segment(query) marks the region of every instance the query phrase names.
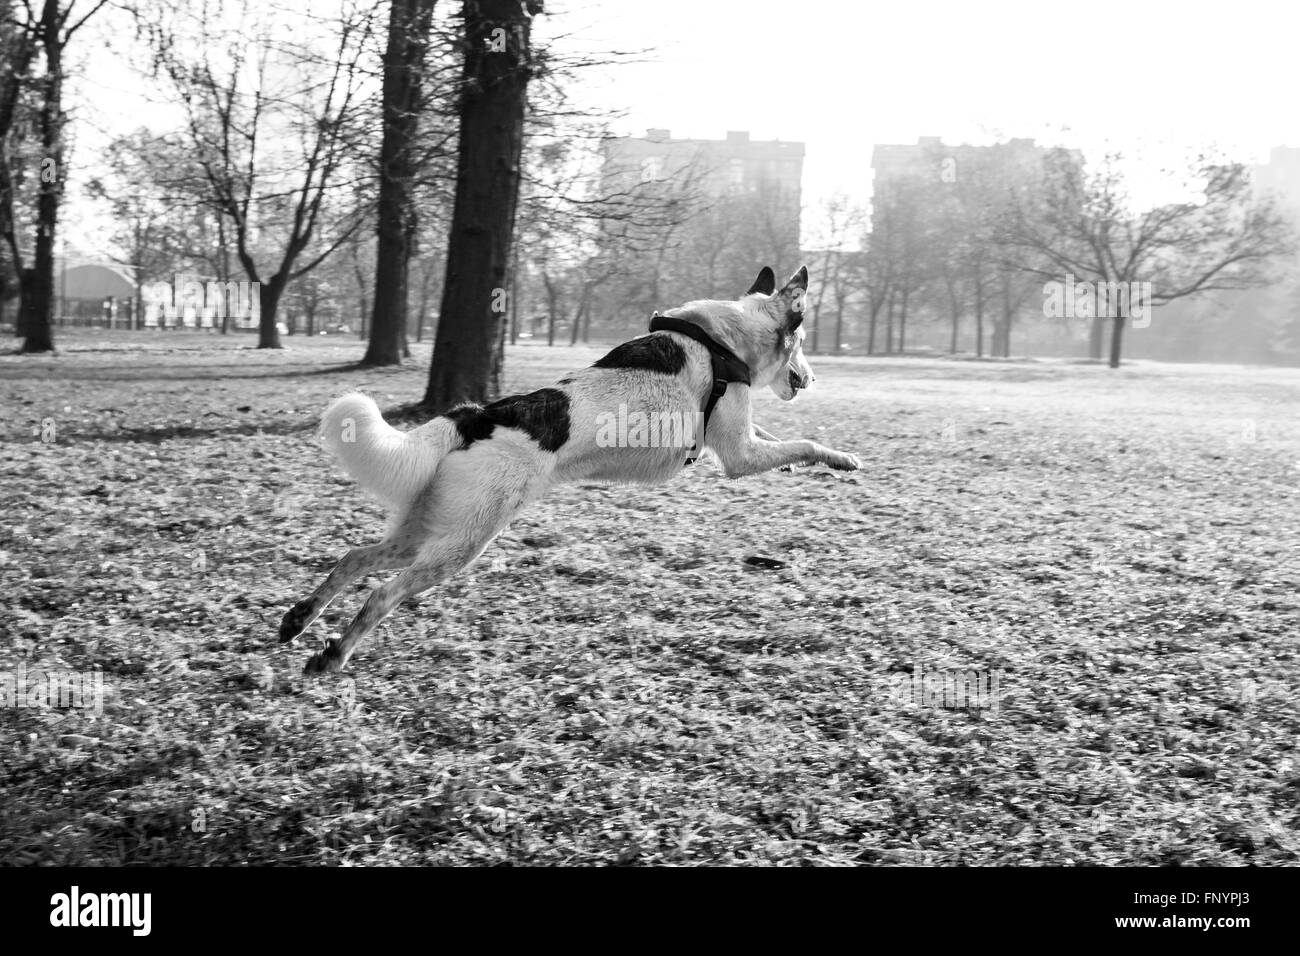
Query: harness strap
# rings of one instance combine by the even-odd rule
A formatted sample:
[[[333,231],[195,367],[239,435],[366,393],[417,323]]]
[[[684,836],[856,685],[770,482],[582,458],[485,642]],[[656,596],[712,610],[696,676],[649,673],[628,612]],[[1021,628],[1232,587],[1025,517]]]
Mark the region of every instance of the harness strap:
[[[708,335],[700,326],[685,320],[661,315],[656,312],[652,317],[649,328],[651,332],[667,331],[683,334],[705,346],[710,353],[713,383],[703,410],[703,425],[706,432],[709,419],[718,401],[726,391],[728,384],[732,382],[750,385],[751,381],[748,365],[731,350]],[[702,433],[698,437],[685,464],[692,464],[697,458],[703,439]]]

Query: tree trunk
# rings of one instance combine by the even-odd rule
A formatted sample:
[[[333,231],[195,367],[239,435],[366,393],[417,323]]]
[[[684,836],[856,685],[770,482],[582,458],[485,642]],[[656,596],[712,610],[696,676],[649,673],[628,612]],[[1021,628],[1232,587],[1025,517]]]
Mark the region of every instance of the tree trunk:
[[[416,342],[421,343],[424,328],[427,322],[428,316],[429,289],[433,271],[426,258],[422,268],[421,289],[418,322],[416,334]]]
[[[1120,368],[1121,358],[1122,338],[1126,319],[1123,315],[1114,317],[1110,347],[1109,368]]]
[[[982,285],[977,282],[975,290],[976,348],[976,358],[983,358],[984,329],[984,291]]]
[[[463,7],[464,59],[460,97],[457,183],[448,243],[446,274],[428,386],[422,404],[438,413],[462,401],[486,401],[499,394],[503,337],[499,332],[504,313],[495,308],[503,291],[511,253],[519,190],[527,85],[531,70],[530,30],[532,16],[542,11],[538,0],[466,0]]]
[[[219,272],[217,277],[223,288],[229,279],[229,251],[225,229],[225,216],[218,214],[217,218]],[[232,309],[222,308],[221,334],[225,335],[229,334]]]
[[[365,341],[368,317],[370,313],[370,299],[368,291],[368,286],[365,280],[365,271],[360,260],[359,243],[353,242],[351,246],[351,256],[353,264],[353,273],[357,284],[359,304],[358,325],[358,337]]]
[[[379,161],[380,180],[378,202],[375,290],[369,340],[362,365],[396,365],[401,363],[406,333],[408,303],[407,266],[411,254],[410,225],[413,215],[410,190],[416,164],[411,145],[418,131],[421,90],[420,81],[435,0],[391,0],[387,45],[383,60],[382,108],[383,130]]]
[[[950,342],[950,354],[955,354],[958,348],[959,328],[959,323],[961,311],[960,304],[953,281],[945,279],[948,288],[951,317]]]
[[[52,275],[43,283],[35,267],[29,267],[23,271],[19,323],[24,337],[23,352],[40,352],[52,350]]]
[[[898,352],[902,355],[905,351],[905,333],[909,296],[909,289],[905,287],[903,291],[898,330]]]
[[[46,76],[42,82],[43,94],[39,115],[43,161],[39,167],[40,182],[37,200],[37,217],[30,301],[24,300],[24,341],[21,351],[28,353],[53,351],[54,253],[58,215],[66,172],[62,144],[63,115],[61,106],[62,86],[62,44],[57,25],[49,21],[57,14],[57,5],[47,2],[42,15],[43,44],[46,56]]]
[[[887,355],[892,353],[893,349],[893,324],[895,312],[896,290],[891,290],[887,301],[885,321],[885,346],[884,351]]]
[[[277,322],[277,312],[280,299],[286,284],[285,273],[277,273],[267,281],[259,284],[259,300],[260,312],[258,349],[282,349]]]
[[[402,308],[401,339],[402,359],[412,358],[410,344],[410,318],[408,304],[405,300],[409,295],[411,281],[410,276],[410,264],[417,251],[418,242],[416,232],[416,216],[413,211],[407,221],[408,229],[406,239],[407,253],[402,265],[402,279],[404,303]]]
[[[556,316],[559,306],[559,291],[557,286],[551,279],[548,272],[543,268],[542,273],[543,281],[546,291],[548,309],[547,322],[547,347],[553,347],[556,328]]]
[[[590,306],[590,302],[593,290],[590,283],[584,283],[578,307],[573,320],[570,339],[570,346],[576,346],[579,340],[584,320]]]

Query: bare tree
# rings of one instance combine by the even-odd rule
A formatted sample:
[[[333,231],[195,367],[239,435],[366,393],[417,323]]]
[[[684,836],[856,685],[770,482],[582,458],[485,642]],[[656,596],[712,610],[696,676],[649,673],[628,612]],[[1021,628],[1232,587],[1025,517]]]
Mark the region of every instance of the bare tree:
[[[168,273],[181,271],[188,265],[202,263],[206,271],[224,282],[227,277],[221,255],[223,244],[219,238],[215,245],[208,241],[209,230],[220,224],[205,205],[203,196],[174,189],[169,185],[186,181],[175,174],[189,159],[176,143],[142,128],[115,138],[106,152],[105,172],[87,182],[86,194],[106,202],[119,228],[112,237],[119,251],[110,253],[110,257],[129,268],[138,287],[153,282],[166,281]]]
[[[260,300],[259,348],[280,348],[276,309],[288,284],[320,265],[363,224],[366,211],[350,204],[357,191],[347,189],[349,135],[362,103],[362,72],[358,65],[372,31],[373,13],[350,13],[339,20],[331,53],[321,56],[307,39],[290,44],[273,37],[274,27],[267,24],[250,40],[245,30],[231,36],[218,58],[213,56],[213,43],[189,43],[192,35],[219,36],[225,33],[204,8],[182,27],[156,7],[150,20],[140,14],[143,29],[153,49],[157,68],[167,75],[186,112],[185,137],[213,206],[230,222],[237,259],[250,281],[258,283]],[[300,148],[294,152],[284,148],[296,139]],[[257,262],[270,258],[270,272]],[[254,18],[245,6],[245,24]]]
[[[990,354],[996,357],[1008,358],[1011,354],[1011,335],[1016,317],[1034,294],[1040,292],[1041,284],[1030,275],[1018,269],[1001,265],[995,269],[995,293],[998,310],[994,317]]]
[[[868,353],[875,352],[878,319],[883,314],[885,318],[884,341],[886,353],[893,351],[896,318],[900,349],[903,344],[909,300],[927,280],[927,270],[921,260],[927,226],[925,215],[925,190],[913,176],[900,176],[877,184],[872,202],[871,231],[866,241],[866,282],[868,293]]]
[[[823,308],[829,306],[828,314],[833,315],[835,352],[839,353],[843,340],[845,312],[850,301],[861,292],[865,279],[865,254],[853,247],[864,238],[867,217],[866,210],[841,193],[824,199],[819,210],[818,223],[819,233],[810,241],[814,250],[807,254],[817,280],[810,310],[812,314],[809,332],[809,350],[816,354],[821,346]]]
[[[13,206],[13,185],[7,148],[0,145],[0,228],[10,249],[14,269],[20,274],[20,319],[24,353],[53,351],[54,255],[59,210],[66,185],[65,142],[66,115],[63,108],[66,50],[75,33],[106,4],[107,0],[78,5],[77,0],[44,0],[38,10],[29,3],[6,5],[1,39],[5,53],[14,56],[0,79],[0,144],[8,141],[18,101],[26,86],[36,97],[35,107],[41,156],[31,268],[25,267]],[[44,54],[43,72],[35,78],[28,75],[38,47]]]
[[[1216,290],[1251,288],[1267,281],[1270,261],[1293,250],[1293,236],[1285,218],[1270,199],[1252,199],[1248,171],[1240,164],[1213,162],[1202,156],[1194,161],[1183,184],[1199,198],[1136,211],[1120,170],[1121,156],[1108,155],[1096,173],[1088,177],[1076,163],[1053,163],[1044,184],[1044,203],[1022,203],[1008,221],[1003,237],[1010,263],[1034,275],[1063,282],[1081,280],[1098,290],[1095,302],[1108,304],[1106,314],[1094,307],[1094,329],[1110,323],[1109,366],[1120,366],[1124,327],[1131,317],[1132,291],[1137,283],[1149,283],[1151,307]]]
[[[991,241],[988,218],[992,201],[981,164],[968,160],[963,162],[951,181],[942,185],[941,197],[933,212],[937,228],[932,232],[935,270],[949,315],[949,352],[955,354],[959,348],[961,319],[969,310],[974,312],[974,350],[977,356],[983,356],[985,311],[992,293],[988,264],[991,258]]]

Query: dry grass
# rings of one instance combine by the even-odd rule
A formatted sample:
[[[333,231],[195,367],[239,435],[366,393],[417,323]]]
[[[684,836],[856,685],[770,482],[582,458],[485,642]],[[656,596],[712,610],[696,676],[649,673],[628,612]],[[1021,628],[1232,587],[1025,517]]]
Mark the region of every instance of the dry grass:
[[[893,863],[1294,864],[1300,856],[1300,767],[1296,767],[1300,371],[1139,364],[1114,372],[1089,365],[844,359],[815,361],[819,386],[792,406],[760,395],[756,418],[776,434],[813,437],[861,456],[865,470],[849,476],[814,468],[726,481],[703,462],[664,488],[563,487],[526,513],[462,579],[395,613],[342,679],[300,680],[307,647],[280,648],[274,636],[282,610],[313,587],[345,547],[375,538],[381,513],[326,462],[309,434],[314,415],[344,387],[364,387],[389,406],[419,397],[423,370],[338,371],[360,353],[354,341],[294,341],[280,354],[247,350],[248,339],[127,334],[72,337],[58,357],[0,357],[3,605],[1,667],[103,669],[103,716],[61,707],[0,710],[0,862],[24,864],[132,863],[525,864]],[[914,669],[1000,671],[998,709],[949,709],[898,703],[891,680]],[[538,387],[599,353],[528,346],[507,357],[513,390]],[[338,629],[358,607],[361,586],[319,621],[312,637]]]

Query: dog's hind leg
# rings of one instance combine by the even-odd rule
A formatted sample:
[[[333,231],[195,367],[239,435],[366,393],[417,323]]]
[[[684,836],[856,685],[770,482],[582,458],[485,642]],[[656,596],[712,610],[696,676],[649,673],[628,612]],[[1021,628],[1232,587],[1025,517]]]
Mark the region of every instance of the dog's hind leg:
[[[487,546],[500,530],[494,527],[491,531],[476,538],[467,536],[456,540],[438,541],[421,555],[417,563],[401,572],[390,581],[370,593],[363,607],[340,639],[326,641],[324,648],[309,659],[304,669],[305,674],[342,670],[359,644],[403,601],[430,588],[468,566]],[[515,516],[512,510],[507,519]]]
[[[390,581],[371,592],[364,605],[340,639],[326,641],[323,649],[310,657],[304,668],[305,674],[341,671],[359,645],[401,602],[428,589],[465,568],[474,561],[527,504],[544,492],[551,463],[534,459],[534,467],[522,465],[509,448],[484,448],[483,453],[466,452],[450,457],[440,470],[436,491],[425,503],[424,518],[428,534],[416,560]]]
[[[354,580],[371,573],[405,567],[411,564],[418,552],[418,542],[406,535],[395,538],[391,537],[376,544],[352,549],[338,562],[324,581],[306,598],[296,603],[283,617],[279,630],[280,643],[290,643],[303,633],[319,616],[333,599]]]
[[[430,588],[451,573],[450,562],[407,568],[390,581],[370,593],[362,609],[347,628],[342,638],[327,640],[321,650],[309,657],[303,672],[309,674],[339,671],[344,667],[358,644],[375,629],[382,620],[404,600]]]

